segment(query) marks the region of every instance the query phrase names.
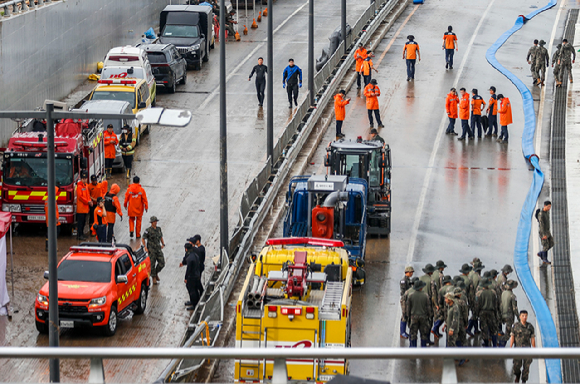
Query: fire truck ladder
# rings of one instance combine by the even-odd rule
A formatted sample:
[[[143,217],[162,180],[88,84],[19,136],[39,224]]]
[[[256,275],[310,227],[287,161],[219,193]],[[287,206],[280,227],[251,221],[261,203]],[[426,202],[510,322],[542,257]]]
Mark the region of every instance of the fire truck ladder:
[[[327,282],[326,285],[325,292],[319,312],[319,318],[322,320],[340,320],[341,312],[341,305],[343,292],[344,282]]]

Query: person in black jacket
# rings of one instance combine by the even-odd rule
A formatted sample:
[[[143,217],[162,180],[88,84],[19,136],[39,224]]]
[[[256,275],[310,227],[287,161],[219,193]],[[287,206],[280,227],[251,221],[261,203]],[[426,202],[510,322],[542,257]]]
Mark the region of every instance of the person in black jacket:
[[[190,300],[185,303],[187,310],[194,310],[200,299],[200,294],[198,288],[200,284],[200,278],[201,274],[199,266],[199,259],[197,254],[194,250],[194,247],[189,242],[185,244],[185,255],[183,260],[186,262],[185,284],[189,294]],[[184,265],[182,260],[180,266]]]
[[[257,96],[259,103],[258,105],[261,107],[263,106],[265,86],[266,86],[266,80],[267,66],[263,64],[263,58],[259,56],[258,60],[258,64],[254,66],[248,80],[250,81],[255,72],[256,78],[255,82],[257,94]]]
[[[297,107],[298,92],[302,85],[302,72],[300,68],[294,64],[294,60],[291,58],[289,61],[289,65],[284,69],[283,74],[283,88],[286,88],[288,94],[289,108],[292,108],[292,100],[294,100],[294,103]]]

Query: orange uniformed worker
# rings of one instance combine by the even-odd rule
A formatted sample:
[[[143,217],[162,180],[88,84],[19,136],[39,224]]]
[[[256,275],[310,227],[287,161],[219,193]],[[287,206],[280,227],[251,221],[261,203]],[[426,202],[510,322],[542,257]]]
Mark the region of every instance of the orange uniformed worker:
[[[87,184],[88,178],[88,173],[85,169],[81,173],[81,180],[77,184],[76,190],[77,204],[77,240],[86,240],[86,237],[84,235],[84,230],[87,216],[93,204],[90,195]]]
[[[107,190],[108,186],[106,181],[98,182],[97,176],[93,174],[91,177],[91,183],[87,185],[88,190],[91,198],[92,203],[89,214],[89,228],[91,228],[94,221],[94,211],[97,205],[96,202],[99,197],[103,197]]]
[[[363,76],[364,82],[365,87],[369,84],[372,78],[372,70],[376,70],[374,71],[378,73],[378,72],[379,71],[374,68],[372,58],[371,60],[372,55],[372,51],[369,50],[367,53],[367,57],[363,60],[359,73]]]
[[[60,226],[61,224],[59,220],[58,201],[58,197],[59,191],[58,187],[55,187],[55,203],[56,225],[56,235],[58,239],[58,237],[60,233]],[[48,193],[47,193],[44,207],[46,222],[47,229],[46,240],[46,251],[48,251],[48,229],[49,223],[48,225],[49,220],[48,209]]]
[[[443,38],[443,48],[445,51],[446,69],[453,69],[453,62],[454,50],[458,51],[457,38],[456,34],[452,32],[454,27],[448,25],[448,32],[445,32]]]
[[[136,175],[133,179],[133,184],[130,185],[125,194],[124,206],[127,210],[129,218],[130,234],[132,238],[135,231],[137,239],[141,238],[141,225],[143,213],[148,210],[148,202],[145,190],[144,190],[140,184],[140,178]]]
[[[487,110],[488,118],[488,130],[486,136],[492,136],[497,137],[498,130],[497,119],[497,112],[498,106],[497,102],[496,89],[493,85],[489,88],[490,98],[488,104]]]
[[[421,60],[420,53],[419,45],[414,40],[414,36],[412,35],[407,36],[408,40],[405,44],[403,52],[403,59],[406,59],[407,71],[407,81],[414,80],[415,72],[415,68],[416,60]]]
[[[107,212],[107,242],[111,243],[114,235],[114,227],[116,220],[117,213],[123,220],[123,215],[118,197],[117,196],[120,190],[120,188],[117,184],[113,184],[109,192],[104,197],[105,208]]]
[[[345,116],[345,106],[350,103],[350,98],[345,98],[346,92],[345,90],[341,90],[334,98],[334,103],[336,123],[336,137],[341,138],[345,136],[341,130]]]
[[[116,157],[117,149],[119,142],[117,135],[113,130],[113,124],[108,124],[107,128],[103,135],[104,139],[105,155],[105,163],[106,177],[111,177],[112,173],[113,164]]]
[[[366,103],[369,121],[370,123],[370,128],[374,128],[373,119],[373,111],[379,128],[383,128],[384,126],[381,121],[380,116],[378,98],[380,95],[380,90],[377,84],[376,79],[372,79],[370,83],[366,86],[364,90],[364,94],[366,98]]]
[[[508,125],[513,123],[512,116],[511,104],[510,103],[509,98],[503,96],[503,94],[499,94],[497,97],[500,104],[498,111],[500,115],[500,120],[501,132],[500,136],[497,141],[499,142],[508,143]]]
[[[472,89],[471,112],[471,128],[475,136],[475,129],[477,125],[477,132],[478,138],[482,138],[482,122],[481,117],[482,109],[485,108],[486,104],[482,97],[478,93],[478,89]]]
[[[469,126],[470,106],[470,97],[469,93],[467,93],[465,88],[460,88],[460,94],[461,98],[459,106],[459,117],[461,121],[462,127],[462,136],[457,140],[465,140],[466,135],[471,139],[473,138],[473,134]]]
[[[98,242],[102,243],[106,243],[107,227],[107,212],[104,206],[104,200],[101,196],[97,200],[97,206],[94,212],[94,223],[92,228],[96,233],[97,238]]]
[[[459,99],[455,88],[452,88],[446,98],[445,108],[449,119],[449,124],[446,130],[446,134],[450,134],[457,135],[455,131],[455,124],[458,117],[458,109]]]
[[[357,89],[361,89],[361,74],[360,72],[362,67],[363,61],[367,58],[368,54],[367,51],[362,43],[359,43],[357,49],[354,54],[354,57],[356,61],[357,83]]]

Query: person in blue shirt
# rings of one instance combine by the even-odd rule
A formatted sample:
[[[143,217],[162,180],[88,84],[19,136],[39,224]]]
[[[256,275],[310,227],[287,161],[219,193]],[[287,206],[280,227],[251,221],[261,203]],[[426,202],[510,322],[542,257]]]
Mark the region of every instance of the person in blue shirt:
[[[289,108],[292,108],[292,100],[294,100],[294,103],[297,107],[298,92],[302,85],[302,71],[299,67],[294,64],[294,60],[291,58],[289,61],[289,65],[284,69],[283,74],[283,88],[286,88],[288,94]]]

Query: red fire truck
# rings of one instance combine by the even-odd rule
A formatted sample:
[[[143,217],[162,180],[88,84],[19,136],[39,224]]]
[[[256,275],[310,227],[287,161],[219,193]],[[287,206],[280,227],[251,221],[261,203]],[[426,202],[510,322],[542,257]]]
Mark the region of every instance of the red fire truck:
[[[47,198],[47,145],[45,122],[34,120],[20,127],[9,140],[8,148],[3,149],[1,198],[2,202],[2,211],[11,212],[13,222],[22,223],[45,223],[44,203]],[[55,124],[55,181],[59,191],[57,200],[61,223],[71,225],[75,222],[76,201],[75,190],[76,184],[80,179],[80,170],[85,169],[89,171],[89,177],[96,174],[99,180],[104,176],[104,158],[103,125],[100,120],[78,121],[68,119]]]

